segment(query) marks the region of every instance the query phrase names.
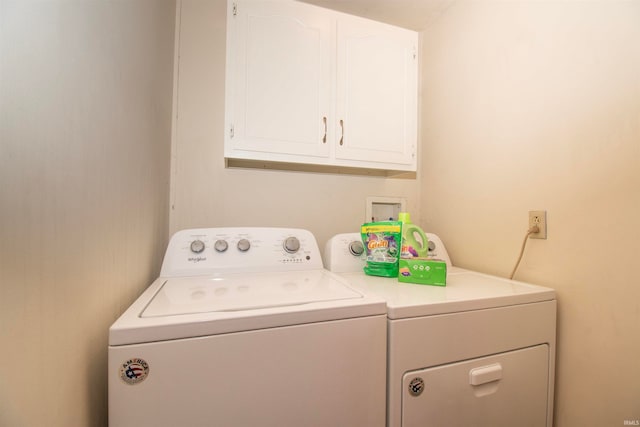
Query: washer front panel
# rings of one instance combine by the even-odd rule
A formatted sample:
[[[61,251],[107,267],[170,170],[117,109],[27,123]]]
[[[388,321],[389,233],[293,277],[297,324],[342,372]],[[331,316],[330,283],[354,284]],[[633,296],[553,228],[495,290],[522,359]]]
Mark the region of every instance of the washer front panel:
[[[374,316],[223,334],[190,339],[180,339],[109,347],[108,377],[109,387],[109,421],[112,426],[127,427],[226,426],[353,426],[384,427],[385,418],[386,344],[385,315]],[[135,384],[125,382],[120,370],[132,360],[143,360],[149,371],[145,379]]]

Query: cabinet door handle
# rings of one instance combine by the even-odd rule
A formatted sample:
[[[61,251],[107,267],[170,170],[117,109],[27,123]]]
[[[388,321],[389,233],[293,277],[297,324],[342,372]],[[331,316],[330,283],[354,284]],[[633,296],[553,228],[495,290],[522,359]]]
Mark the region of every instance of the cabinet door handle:
[[[339,123],[341,127],[341,137],[339,142],[339,146],[340,144],[342,146],[344,142],[344,123],[342,119],[339,122]]]
[[[324,134],[322,140],[323,143],[326,143],[327,133],[327,119],[325,115],[323,118],[324,130]]]

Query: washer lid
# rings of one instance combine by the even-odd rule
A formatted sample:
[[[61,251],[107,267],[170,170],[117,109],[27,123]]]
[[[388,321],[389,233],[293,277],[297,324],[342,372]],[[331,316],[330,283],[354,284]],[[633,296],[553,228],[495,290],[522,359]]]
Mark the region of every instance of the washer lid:
[[[313,271],[244,274],[233,274],[222,276],[168,278],[141,314],[142,318],[212,312],[226,312],[261,309],[347,299],[362,298],[361,294],[328,277],[322,270],[311,270]]]
[[[353,289],[344,278],[325,270],[288,271],[287,272],[232,274],[178,278],[161,277],[155,280],[135,302],[114,322],[109,331],[109,344],[113,346],[198,337],[271,328],[381,315],[387,314],[384,299]]]
[[[345,273],[341,274],[353,287],[379,296],[386,300],[388,318],[397,319],[484,309],[546,301],[555,299],[555,291],[552,289],[475,272],[453,267],[447,276],[447,287],[405,283],[399,283],[396,279],[368,276],[363,273]]]

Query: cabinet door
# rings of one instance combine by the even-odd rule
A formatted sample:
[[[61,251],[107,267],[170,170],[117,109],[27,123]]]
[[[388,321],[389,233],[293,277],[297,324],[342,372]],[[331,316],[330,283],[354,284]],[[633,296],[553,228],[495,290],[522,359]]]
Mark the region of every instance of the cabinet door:
[[[225,155],[229,157],[252,158],[266,160],[287,160],[277,154],[315,156],[328,156],[328,125],[331,95],[332,19],[322,9],[295,2],[267,1],[236,1],[229,3],[227,54],[226,117]],[[276,153],[273,158],[267,153]],[[243,153],[240,157],[233,153]]]
[[[407,30],[354,17],[344,16],[338,21],[337,60],[337,133],[336,158],[408,165],[415,171],[417,135],[417,33]]]
[[[474,426],[483,427],[506,426],[526,426],[537,427],[546,425],[547,417],[547,394],[549,383],[549,348],[546,344],[533,347],[481,358],[406,373],[403,377],[402,412],[402,427],[435,426]]]

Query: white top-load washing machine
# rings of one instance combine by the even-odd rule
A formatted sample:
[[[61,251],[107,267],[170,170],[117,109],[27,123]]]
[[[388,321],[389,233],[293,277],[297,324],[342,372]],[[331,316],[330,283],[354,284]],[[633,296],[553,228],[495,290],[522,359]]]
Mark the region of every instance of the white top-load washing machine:
[[[187,230],[176,233],[169,243],[160,275],[110,328],[108,353],[109,419],[110,426],[181,426],[385,426],[386,308],[384,301],[353,288],[342,278],[324,269],[315,237],[307,230],[279,228],[212,228]]]
[[[362,271],[365,261],[360,233],[348,233],[334,236],[327,244],[324,255],[326,268],[341,275],[354,287],[368,293],[372,292],[386,299],[388,314],[388,358],[387,425],[391,427],[436,426],[450,427],[457,426],[491,427],[526,426],[552,426],[555,363],[556,303],[554,290],[453,267],[444,246],[436,235],[428,233],[429,257],[446,260],[448,271],[446,287],[397,282],[395,278],[367,276]]]

